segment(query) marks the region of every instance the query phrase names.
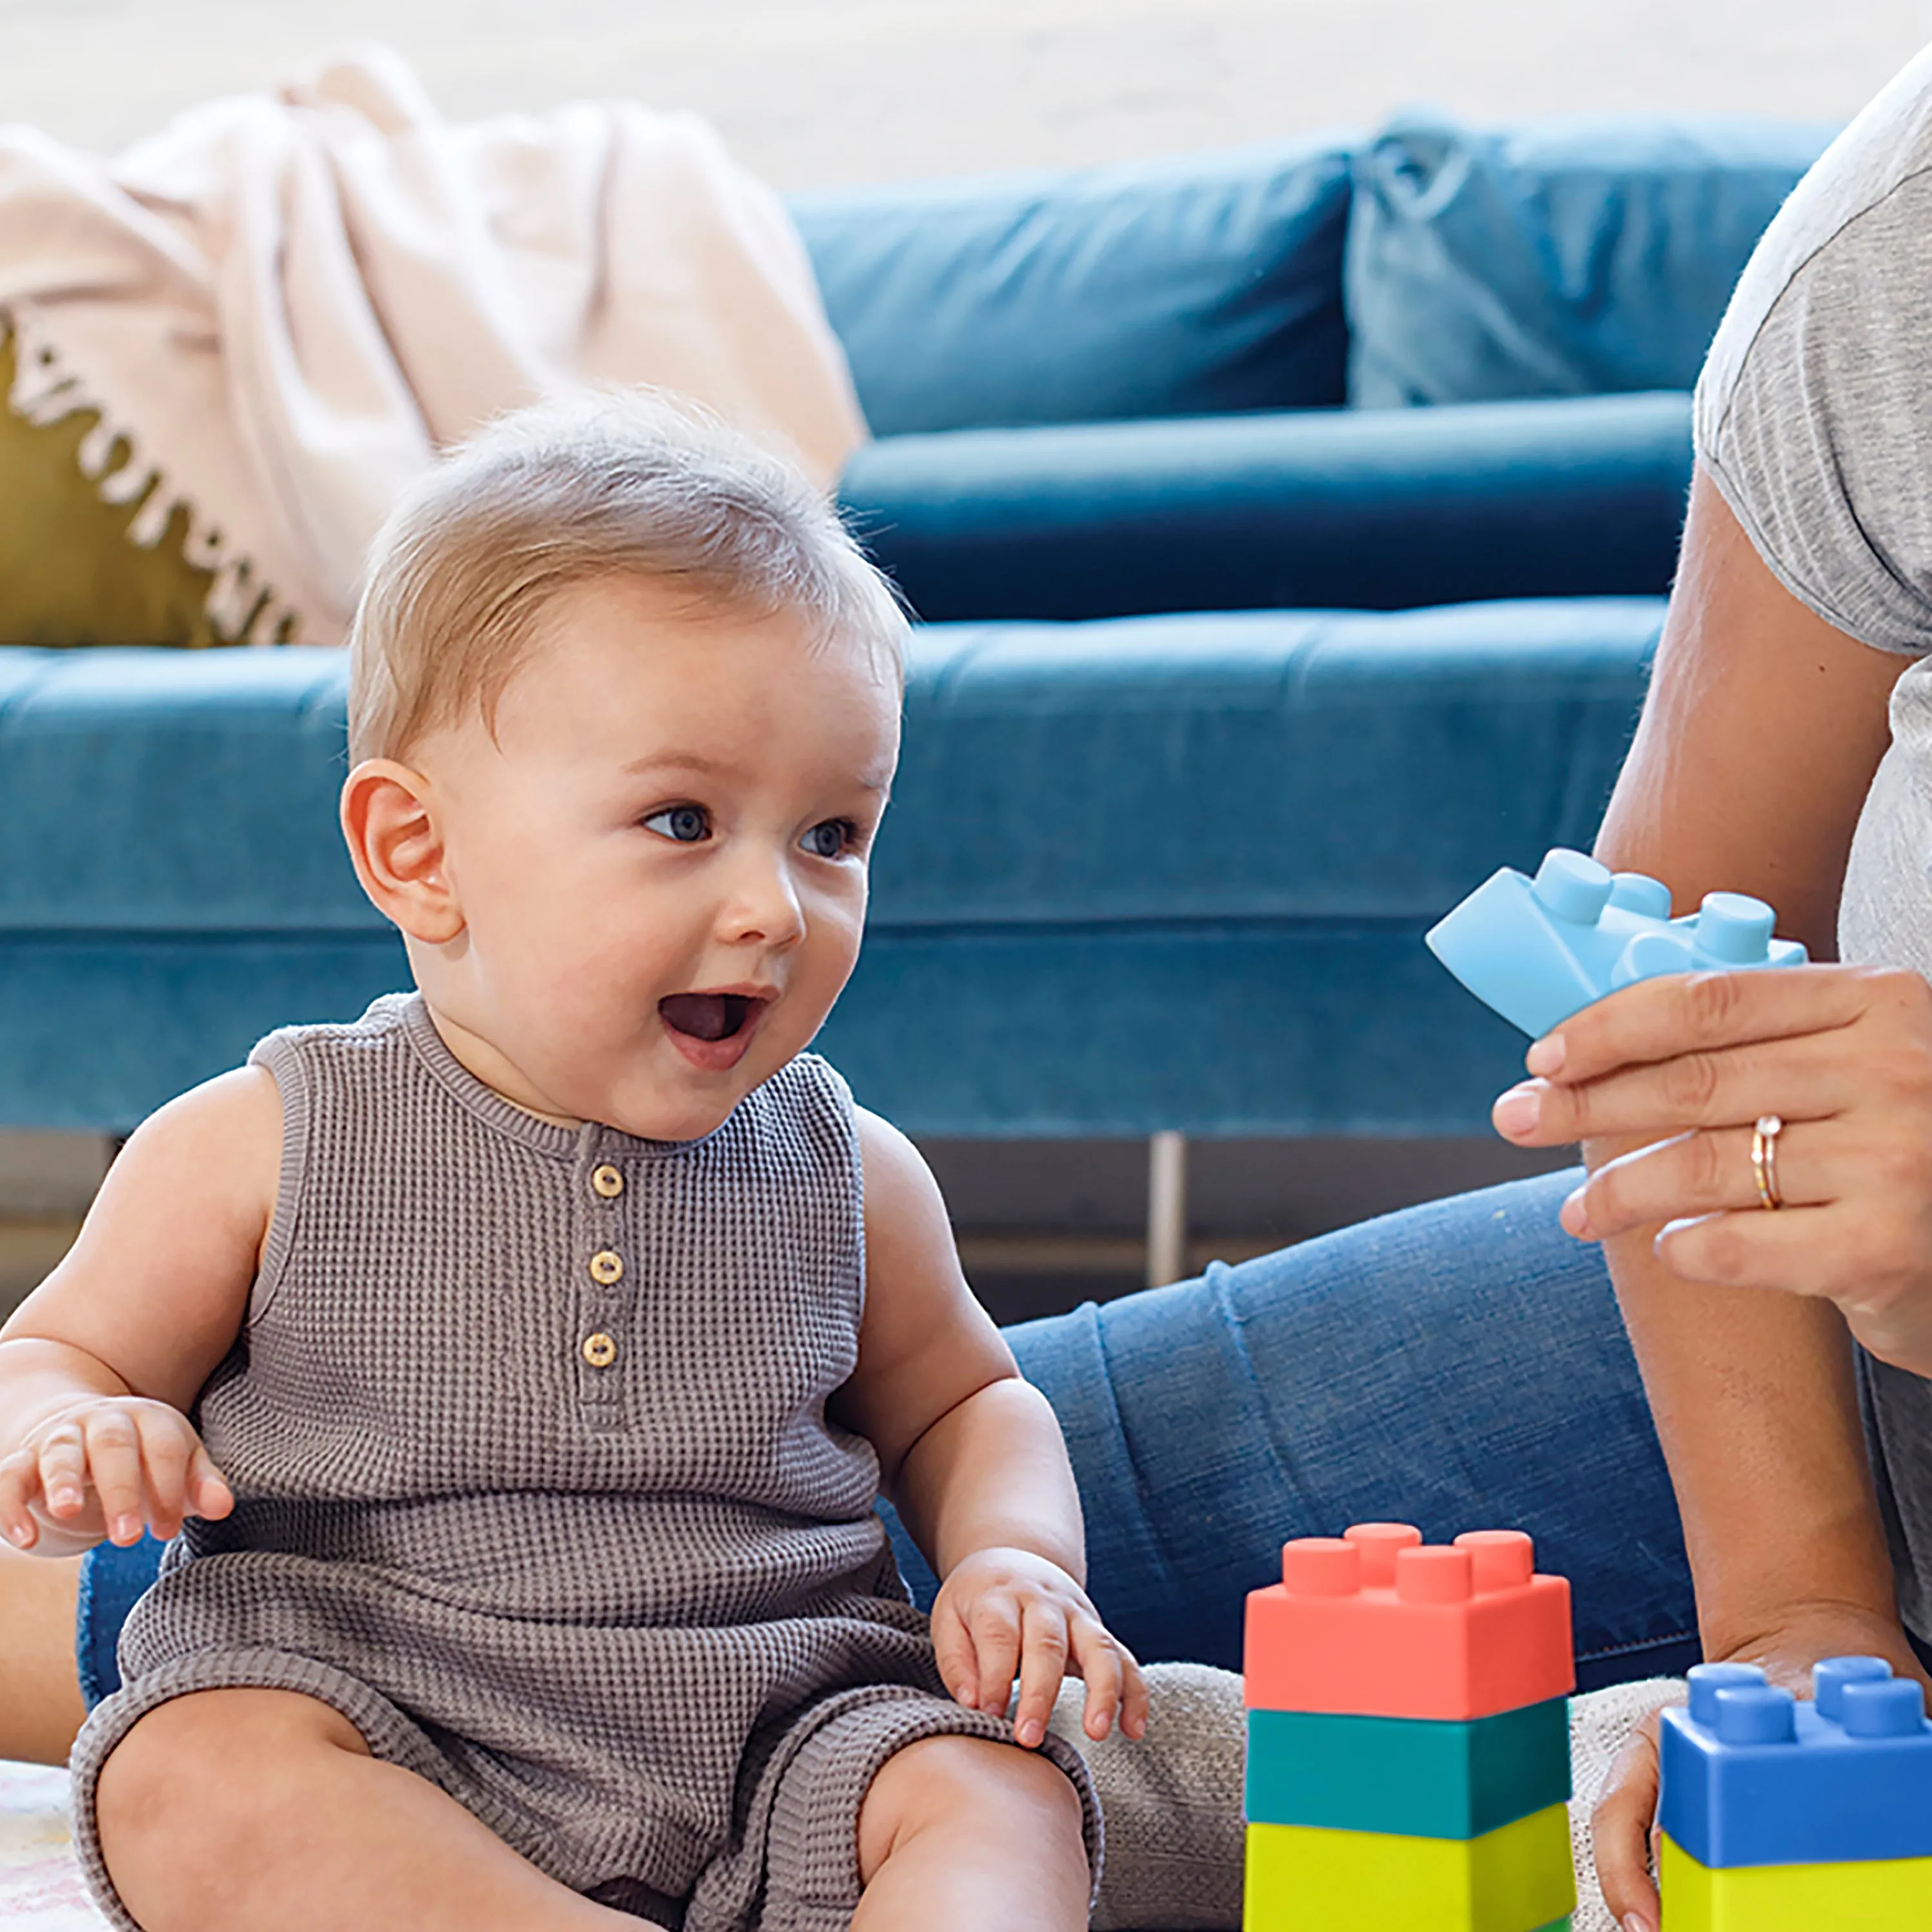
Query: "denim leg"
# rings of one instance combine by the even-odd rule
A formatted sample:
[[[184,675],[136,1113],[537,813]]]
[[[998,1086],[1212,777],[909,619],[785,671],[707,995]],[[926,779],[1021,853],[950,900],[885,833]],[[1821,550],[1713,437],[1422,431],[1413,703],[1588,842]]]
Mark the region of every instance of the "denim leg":
[[[1567,1237],[1556,1218],[1574,1172],[1511,1184],[1396,1214],[1193,1280],[1008,1330],[1024,1372],[1052,1401],[1066,1436],[1086,1513],[1090,1592],[1114,1629],[1142,1658],[1190,1658],[1238,1670],[1244,1593],[1278,1575],[1281,1541],[1374,1519],[1414,1522],[1433,1540],[1478,1527],[1521,1526],[1536,1538],[1540,1566],[1572,1580],[1580,1682],[1585,1688],[1684,1667],[1697,1659],[1694,1600],[1674,1498],[1599,1250]],[[898,1532],[901,1560],[920,1600],[930,1601],[931,1574]]]
[[[146,1532],[136,1544],[123,1547],[104,1542],[88,1552],[82,1561],[77,1600],[76,1638],[78,1676],[85,1702],[90,1709],[122,1687],[116,1653],[120,1628],[136,1600],[156,1580],[165,1544]]]

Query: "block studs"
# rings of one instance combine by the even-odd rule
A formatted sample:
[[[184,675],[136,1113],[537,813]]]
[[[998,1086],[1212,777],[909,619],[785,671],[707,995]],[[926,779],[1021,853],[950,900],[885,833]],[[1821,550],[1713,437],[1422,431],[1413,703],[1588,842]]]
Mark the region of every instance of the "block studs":
[[[1533,1540],[1523,1531],[1489,1530],[1462,1533],[1454,1539],[1454,1547],[1467,1551],[1472,1558],[1474,1585],[1478,1592],[1525,1587],[1531,1582],[1535,1569]]]
[[[1390,1522],[1372,1522],[1353,1526],[1345,1532],[1345,1539],[1361,1551],[1362,1581],[1366,1587],[1390,1588],[1395,1583],[1396,1556],[1401,1550],[1419,1546],[1423,1542],[1420,1531],[1412,1526]]]
[[[1915,1678],[1892,1678],[1847,1682],[1841,1690],[1844,1726],[1848,1736],[1872,1738],[1916,1736],[1922,1729],[1925,1714],[1923,1688]]]
[[[1534,896],[1553,915],[1580,925],[1594,925],[1610,900],[1612,887],[1612,875],[1605,866],[1582,853],[1557,847],[1547,852],[1533,880]]]
[[[1734,1662],[1695,1665],[1688,1672],[1690,1714],[1692,1721],[1707,1729],[1715,1726],[1718,1693],[1726,1688],[1762,1686],[1768,1681],[1760,1666]]]
[[[1714,891],[1705,896],[1696,918],[1696,935],[1700,949],[1728,965],[1753,965],[1768,958],[1774,920],[1773,908],[1762,901],[1743,894]]]
[[[1847,1656],[1822,1660],[1814,1666],[1813,1682],[1815,1701],[1820,1714],[1834,1721],[1844,1721],[1844,1691],[1849,1684],[1887,1681],[1893,1676],[1890,1665],[1884,1659],[1867,1656]]]
[[[1474,1562],[1468,1551],[1445,1546],[1424,1546],[1399,1551],[1395,1558],[1395,1586],[1397,1597],[1406,1603],[1439,1604],[1463,1603],[1474,1594]]]
[[[1362,1554],[1357,1546],[1341,1538],[1309,1538],[1292,1540],[1283,1546],[1283,1584],[1292,1596],[1345,1598],[1357,1594],[1361,1588]]]
[[[1718,1689],[1715,1694],[1716,1717],[1714,1729],[1720,1742],[1729,1744],[1776,1744],[1796,1742],[1796,1700],[1790,1691],[1767,1684],[1732,1685]]]

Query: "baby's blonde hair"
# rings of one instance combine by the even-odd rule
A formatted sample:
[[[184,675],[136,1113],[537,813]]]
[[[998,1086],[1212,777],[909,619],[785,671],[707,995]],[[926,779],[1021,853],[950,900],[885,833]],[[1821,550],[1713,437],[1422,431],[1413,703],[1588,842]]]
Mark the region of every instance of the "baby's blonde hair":
[[[862,553],[828,498],[791,466],[688,404],[633,394],[538,407],[504,418],[440,460],[394,510],[377,538],[350,638],[349,719],[350,759],[404,756],[423,735],[478,713],[489,723],[505,688],[532,644],[543,611],[562,592],[600,578],[632,574],[689,587],[697,602],[766,615],[793,609],[806,615],[814,643],[855,642],[902,670],[908,621],[891,586]]]

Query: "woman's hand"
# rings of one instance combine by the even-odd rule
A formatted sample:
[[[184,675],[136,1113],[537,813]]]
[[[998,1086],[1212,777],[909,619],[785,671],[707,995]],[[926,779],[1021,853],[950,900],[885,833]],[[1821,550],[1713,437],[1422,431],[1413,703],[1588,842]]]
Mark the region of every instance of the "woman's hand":
[[[1772,970],[1681,975],[1639,982],[1585,1009],[1533,1045],[1526,1063],[1534,1078],[1501,1095],[1492,1111],[1498,1131],[1520,1145],[1556,1145],[1595,1136],[1643,1135],[1652,1143],[1604,1164],[1564,1204],[1562,1223],[1572,1234],[1592,1240],[1660,1222],[1658,1256],[1680,1279],[1824,1298],[1838,1306],[1854,1336],[1875,1356],[1912,1372],[1932,1374],[1932,988],[1916,972],[1821,964]],[[1750,1160],[1754,1122],[1772,1113],[1785,1123],[1774,1150],[1781,1210],[1765,1211]]]
[[[1661,1918],[1657,1888],[1651,1875],[1652,1844],[1658,1793],[1658,1711],[1653,1711],[1638,1727],[1607,1773],[1592,1815],[1592,1839],[1599,1880],[1609,1911],[1624,1932],[1655,1932]],[[1812,1665],[1827,1656],[1878,1655],[1889,1661],[1896,1673],[1928,1681],[1898,1624],[1832,1605],[1796,1618],[1790,1626],[1722,1660],[1756,1663],[1765,1669],[1771,1681],[1808,1697]]]
[[[1096,1741],[1106,1736],[1118,1715],[1124,1732],[1132,1739],[1144,1735],[1148,1694],[1136,1660],[1105,1628],[1086,1594],[1064,1569],[1023,1549],[995,1548],[974,1551],[951,1570],[934,1604],[931,1625],[938,1667],[958,1703],[1000,1715],[1006,1711],[1017,1674],[1020,1694],[1014,1717],[1016,1738],[1022,1746],[1036,1747],[1043,1738],[1061,1681],[1067,1673],[1082,1676],[1088,1684],[1083,1727]]]

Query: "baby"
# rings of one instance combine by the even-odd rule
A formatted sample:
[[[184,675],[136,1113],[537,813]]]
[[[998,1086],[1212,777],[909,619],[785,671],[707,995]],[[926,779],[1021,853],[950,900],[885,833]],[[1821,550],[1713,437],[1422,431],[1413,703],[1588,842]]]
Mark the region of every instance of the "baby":
[[[806,1049],[854,967],[866,905],[868,854],[896,769],[904,622],[891,594],[811,487],[739,439],[656,404],[613,403],[508,420],[446,463],[396,514],[379,544],[353,637],[343,830],[362,886],[404,936],[416,986],[349,1024],[291,1027],[148,1120],[127,1144],[71,1254],[0,1331],[0,1527],[19,1547],[64,1556],[106,1538],[178,1538],[122,1637],[122,1689],[93,1713],[72,1758],[76,1841],[112,1922],[152,1932],[532,1932],[645,1922],[695,1932],[1084,1928],[1099,1859],[1099,1819],[1080,1754],[1046,1726],[1064,1672],[1084,1676],[1087,1734],[1144,1730],[1144,1683],[1083,1592],[1080,1509],[1058,1426],[964,1282],[938,1190],[914,1149]],[[908,1604],[874,1501],[883,1489],[944,1581],[929,1622]]]

